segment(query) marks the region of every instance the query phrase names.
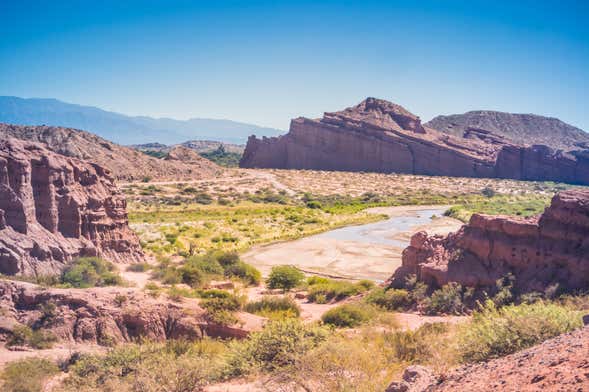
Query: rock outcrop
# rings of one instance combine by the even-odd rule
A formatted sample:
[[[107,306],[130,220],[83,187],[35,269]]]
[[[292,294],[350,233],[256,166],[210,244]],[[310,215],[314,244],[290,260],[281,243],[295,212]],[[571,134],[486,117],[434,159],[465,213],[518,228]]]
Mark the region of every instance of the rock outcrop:
[[[214,177],[224,170],[214,163],[203,158],[194,159],[190,162],[178,160],[165,160],[152,157],[133,148],[118,145],[85,131],[68,128],[44,126],[20,126],[0,123],[0,138],[14,137],[22,140],[42,143],[49,149],[59,154],[83,160],[97,164],[109,170],[114,179],[128,181],[139,181],[147,178],[155,180],[191,180]]]
[[[471,128],[484,129],[509,140],[514,143],[522,145],[545,145],[557,150],[569,151],[579,149],[579,145],[583,143],[589,143],[589,133],[565,123],[558,119],[530,114],[519,114],[491,111],[472,111],[467,113],[442,116],[438,116],[424,125],[455,136],[462,137]]]
[[[589,184],[589,158],[581,146],[576,152],[565,153],[543,146],[526,146],[515,144],[502,137],[484,129],[470,128],[460,137],[450,135],[422,125],[420,119],[400,106],[383,100],[369,98],[355,106],[336,113],[325,113],[323,118],[314,120],[303,118],[292,119],[289,133],[279,137],[258,139],[254,136],[249,138],[240,166],[248,168],[313,169],[322,170],[395,172],[415,174],[471,177],[507,178],[522,180],[549,180],[574,183]]]
[[[589,190],[568,190],[555,195],[551,204],[541,216],[520,219],[512,217],[499,216],[473,215],[469,223],[456,232],[445,236],[429,236],[423,231],[413,236],[409,247],[404,250],[402,265],[394,274],[390,283],[396,286],[402,285],[408,275],[414,274],[422,281],[436,288],[453,281],[465,286],[480,288],[494,287],[496,280],[510,273],[515,277],[515,287],[522,292],[535,291],[541,292],[549,286],[556,284],[564,290],[589,289]]]
[[[82,342],[107,345],[144,338],[150,340],[160,341],[168,339],[196,339],[205,335],[227,338],[241,338],[263,324],[263,318],[253,315],[248,315],[256,320],[243,323],[238,326],[219,326],[208,321],[206,311],[199,306],[196,300],[187,299],[180,303],[164,298],[153,298],[143,292],[130,288],[95,288],[82,290],[76,289],[43,288],[29,283],[0,280],[0,340],[6,340],[16,326],[27,325],[33,329],[52,333],[60,342]]]
[[[99,256],[114,262],[132,262],[142,260],[144,256],[137,237],[128,226],[125,198],[115,185],[109,172],[100,166],[60,155],[50,151],[39,144],[9,138],[0,141],[0,273],[12,275],[44,275],[57,273],[73,258],[83,256]]]
[[[467,392],[478,391],[482,392],[509,391],[584,391],[589,390],[589,359],[587,355],[589,351],[589,326],[585,328],[548,340],[538,345],[511,355],[486,362],[464,366],[446,373],[440,376],[430,378],[431,372],[421,368],[418,374],[422,377],[408,377],[416,372],[410,368],[404,375],[404,381],[392,383],[386,391],[409,392],[439,392],[443,391],[460,392]]]

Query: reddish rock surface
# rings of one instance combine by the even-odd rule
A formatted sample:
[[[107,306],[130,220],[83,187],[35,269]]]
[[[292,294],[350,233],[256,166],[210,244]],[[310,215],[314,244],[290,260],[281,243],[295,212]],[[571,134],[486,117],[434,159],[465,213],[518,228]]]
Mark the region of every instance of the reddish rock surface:
[[[86,289],[72,289],[44,288],[29,283],[0,280],[0,340],[5,340],[16,325],[27,325],[33,328],[52,332],[61,342],[81,342],[106,345],[143,338],[159,341],[178,338],[195,339],[204,335],[228,338],[243,338],[252,330],[259,329],[263,323],[263,318],[253,315],[242,316],[240,325],[222,327],[207,321],[206,311],[198,306],[197,300],[186,300],[181,303],[171,301],[163,297],[153,298],[140,291],[115,287]]]
[[[407,274],[416,274],[419,279],[433,286],[441,286],[449,282],[456,282],[466,286],[477,287],[494,286],[496,280],[511,272],[516,277],[516,287],[523,291],[542,291],[551,284],[558,284],[566,290],[589,289],[589,190],[568,190],[555,195],[551,204],[542,215],[526,219],[498,216],[473,215],[469,223],[456,232],[445,236],[429,236],[423,231],[413,236],[409,247],[404,250],[402,265],[391,278],[392,285],[402,285]]]
[[[10,138],[0,141],[0,274],[43,275],[58,273],[68,261],[80,256],[99,256],[114,262],[132,262],[142,260],[144,256],[137,237],[128,226],[125,198],[115,185],[109,172],[100,166],[51,152],[39,144]]]
[[[289,133],[279,137],[258,139],[254,136],[249,138],[240,166],[250,168],[308,169],[354,171],[395,172],[415,174],[473,177],[507,178],[527,180],[550,180],[575,183],[589,184],[589,160],[580,152],[568,154],[557,152],[545,146],[526,146],[513,144],[507,140],[484,129],[468,128],[460,138],[422,125],[420,119],[399,105],[373,98],[368,98],[356,106],[334,113],[325,113],[322,119],[299,118],[292,120]]]
[[[551,339],[541,344],[508,356],[482,363],[462,367],[447,374],[435,377],[424,385],[423,381],[428,380],[426,376],[405,379],[401,382],[391,383],[390,391],[432,392],[439,391],[462,391],[466,392],[479,391],[509,391],[513,392],[536,391],[589,391],[589,326],[579,330]],[[428,376],[428,371],[421,372]]]

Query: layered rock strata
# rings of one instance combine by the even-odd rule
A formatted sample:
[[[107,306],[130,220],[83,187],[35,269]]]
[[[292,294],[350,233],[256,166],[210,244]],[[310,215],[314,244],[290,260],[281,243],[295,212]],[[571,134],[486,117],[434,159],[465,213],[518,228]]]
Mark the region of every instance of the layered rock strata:
[[[0,273],[11,275],[46,275],[58,273],[72,258],[84,256],[99,256],[114,262],[133,262],[143,260],[144,256],[137,237],[128,226],[125,198],[116,186],[110,173],[100,166],[51,152],[39,144],[10,138],[0,141]]]
[[[414,274],[421,280],[436,288],[453,281],[465,286],[480,288],[493,287],[498,279],[510,274],[515,277],[517,289],[521,291],[542,291],[554,284],[566,290],[589,290],[589,190],[568,190],[555,195],[551,204],[540,216],[524,219],[500,216],[473,215],[469,222],[458,231],[445,236],[429,236],[423,231],[412,236],[410,246],[403,251],[402,265],[392,277],[391,284],[401,286],[408,275]]]
[[[292,120],[289,133],[279,137],[257,139],[254,135],[249,138],[240,166],[248,168],[311,169],[324,170],[394,172],[428,175],[501,178],[525,180],[549,180],[576,183],[589,184],[589,160],[581,150],[571,153],[556,151],[544,146],[526,146],[514,144],[503,138],[484,129],[468,128],[461,137],[450,135],[422,125],[420,119],[399,105],[373,98],[368,98],[359,104],[339,112],[327,113],[320,119],[299,118]]]

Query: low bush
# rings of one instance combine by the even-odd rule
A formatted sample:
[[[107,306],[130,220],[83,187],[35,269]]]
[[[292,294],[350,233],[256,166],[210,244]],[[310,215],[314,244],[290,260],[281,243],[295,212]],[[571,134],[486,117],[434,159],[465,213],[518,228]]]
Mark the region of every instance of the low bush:
[[[393,289],[375,288],[366,296],[365,300],[369,303],[373,304],[387,310],[404,310],[412,306],[413,302],[409,292],[403,289]]]
[[[105,354],[86,354],[81,356],[68,370],[69,377],[64,380],[64,390],[73,392],[81,390],[98,391],[196,391],[201,390],[209,383],[221,380],[226,371],[224,356],[226,345],[220,342],[209,339],[204,339],[193,342],[178,340],[171,340],[164,343],[151,343],[124,345],[111,349]]]
[[[427,323],[415,330],[397,331],[385,335],[386,342],[391,347],[396,359],[400,361],[414,363],[426,363],[432,356],[434,348],[434,342],[439,343],[438,337],[448,332],[448,326],[444,323]]]
[[[247,303],[244,310],[248,312],[271,318],[295,317],[299,317],[301,309],[297,303],[291,297],[287,296],[278,297],[266,296],[259,300]]]
[[[36,349],[46,349],[51,348],[57,339],[53,333],[39,329],[34,330],[25,325],[18,325],[13,329],[9,338],[6,344],[8,346],[29,346]]]
[[[245,297],[241,297],[222,290],[207,290],[201,293],[201,298],[203,298],[200,305],[207,310],[207,315],[212,322],[224,325],[229,325],[237,323],[238,319],[235,317],[234,312],[241,309],[245,302]]]
[[[429,298],[427,298],[423,301],[424,309],[427,314],[462,314],[465,309],[463,302],[463,298],[462,287],[457,284],[450,284],[442,286],[442,288],[434,291]]]
[[[272,267],[271,272],[267,280],[267,286],[271,289],[281,289],[286,292],[300,284],[304,278],[304,274],[294,266],[285,265],[281,265]]]
[[[295,365],[305,353],[316,347],[328,337],[328,331],[323,328],[311,325],[307,325],[296,319],[290,318],[283,320],[269,322],[262,331],[252,333],[245,341],[235,341],[230,345],[229,364],[231,375],[236,376],[246,374],[258,370],[270,371],[290,365]]]
[[[371,318],[371,314],[370,310],[366,305],[358,304],[344,304],[333,308],[324,313],[321,318],[324,323],[338,327],[345,327],[343,328],[355,327],[367,321]]]
[[[2,383],[2,390],[8,392],[37,392],[42,390],[45,383],[48,379],[59,372],[58,366],[54,363],[46,359],[36,358],[28,358],[8,363],[5,367],[0,376]]]
[[[462,326],[458,334],[459,351],[463,362],[471,362],[482,361],[506,355],[531,346],[550,338],[582,326],[581,313],[564,306],[553,303],[546,303],[541,301],[531,304],[509,305],[498,309],[492,301],[487,301],[482,309],[474,313],[472,321]]]
[[[82,288],[86,288],[98,286],[104,286],[123,285],[123,280],[116,272],[113,264],[97,257],[85,257],[76,259],[64,269],[61,278],[61,283],[69,287]]]
[[[243,281],[246,284],[252,286],[256,286],[260,284],[262,278],[260,271],[251,265],[241,261],[225,266],[225,276],[230,278],[232,277],[236,277]]]
[[[325,302],[333,300],[338,301],[351,296],[359,294],[368,290],[367,285],[361,282],[357,283],[353,283],[346,281],[342,281],[329,279],[325,282],[317,283],[309,286],[308,291],[308,298],[310,302]]]

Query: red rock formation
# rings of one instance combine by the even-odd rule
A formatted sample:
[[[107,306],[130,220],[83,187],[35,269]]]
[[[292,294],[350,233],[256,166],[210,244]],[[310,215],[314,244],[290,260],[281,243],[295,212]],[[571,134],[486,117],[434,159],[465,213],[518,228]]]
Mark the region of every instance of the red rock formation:
[[[409,247],[404,250],[402,266],[396,271],[391,280],[392,285],[402,285],[408,274],[416,274],[419,279],[433,286],[441,286],[450,282],[456,282],[466,286],[482,288],[495,285],[496,280],[510,273],[516,277],[516,287],[523,291],[542,291],[548,286],[556,283],[568,290],[589,288],[589,190],[568,190],[555,195],[551,204],[541,216],[526,219],[500,216],[473,215],[469,223],[456,232],[445,236],[429,236],[423,231],[413,236]]]
[[[315,120],[300,118],[292,120],[289,133],[279,137],[258,139],[254,136],[249,138],[240,166],[244,167],[390,172],[417,174],[472,177],[509,178],[528,180],[549,180],[589,184],[589,161],[580,154],[575,155],[556,152],[545,146],[526,147],[513,144],[501,137],[480,129],[470,129],[461,137],[452,136],[422,125],[419,118],[398,105],[382,100],[368,98],[358,105],[336,113],[325,113],[323,118]]]
[[[39,144],[9,138],[0,142],[0,273],[30,275],[54,274],[60,271],[68,261],[80,256],[99,256],[115,262],[130,262],[142,260],[144,256],[141,250],[138,239],[128,226],[125,198],[115,185],[109,172],[101,167],[51,152]]]

